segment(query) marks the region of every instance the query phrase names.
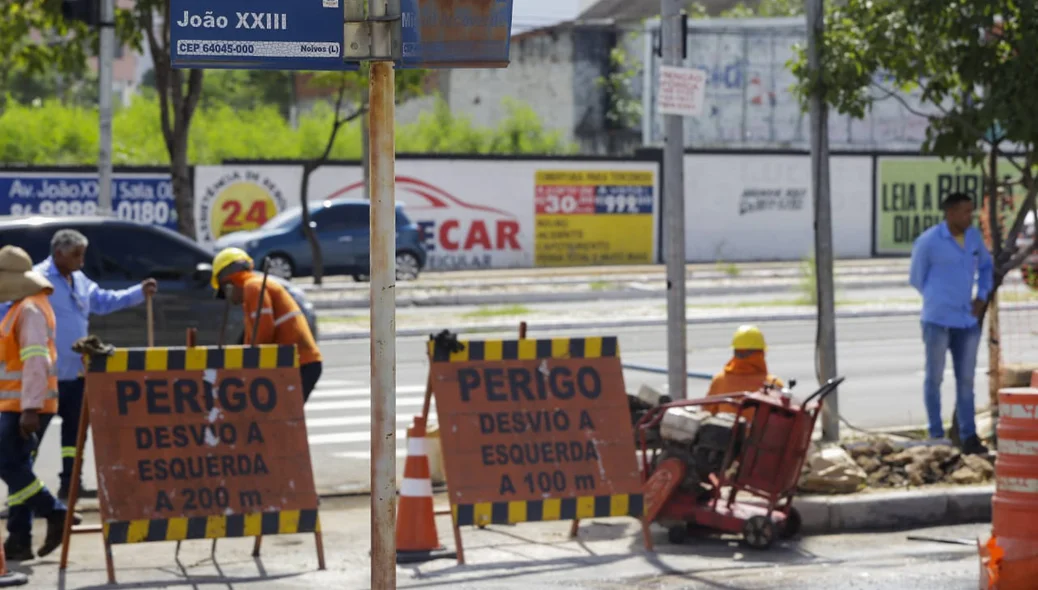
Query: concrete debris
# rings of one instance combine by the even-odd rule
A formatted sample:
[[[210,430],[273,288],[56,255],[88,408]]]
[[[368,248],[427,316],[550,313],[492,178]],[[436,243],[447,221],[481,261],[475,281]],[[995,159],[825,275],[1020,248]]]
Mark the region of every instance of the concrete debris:
[[[843,494],[857,492],[865,486],[867,474],[863,468],[858,465],[845,448],[834,446],[822,448],[813,445],[805,462],[805,466],[798,484],[798,488],[801,492],[810,493]],[[872,457],[862,457],[866,460],[875,461]]]
[[[873,440],[851,443],[845,446],[849,455],[867,475],[867,485],[871,488],[892,488],[915,487],[937,484],[951,484],[964,485],[984,483],[993,479],[994,469],[991,459],[977,455],[962,455],[958,449],[943,441],[918,443],[895,444],[888,440],[878,438]]]

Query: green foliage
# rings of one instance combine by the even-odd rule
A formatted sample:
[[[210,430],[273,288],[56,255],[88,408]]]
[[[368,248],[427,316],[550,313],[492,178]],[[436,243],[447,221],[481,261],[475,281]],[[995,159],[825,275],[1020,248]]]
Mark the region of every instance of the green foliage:
[[[755,3],[751,0],[748,4],[742,0],[730,8],[720,12],[717,16],[721,18],[771,18],[799,16],[804,13],[804,0],[761,0]],[[706,8],[697,0],[686,5],[686,12],[690,19],[705,19],[711,16]]]
[[[911,111],[928,116],[929,124],[923,148],[926,152],[978,166],[986,164],[989,144],[1008,143],[1025,154],[1021,157],[1003,155],[1019,175],[1018,183],[1027,191],[1021,211],[1008,232],[997,232],[1005,238],[991,245],[996,262],[996,288],[1007,272],[1022,262],[1027,252],[1016,252],[1015,239],[1025,214],[1033,208],[1038,188],[1035,178],[1035,149],[1038,144],[1038,98],[1032,90],[1034,65],[1038,57],[1038,6],[1034,2],[953,0],[848,0],[830,5],[825,19],[826,29],[820,40],[821,71],[809,68],[803,46],[790,66],[797,79],[795,90],[804,104],[815,91],[837,112],[862,119],[876,100],[899,100]],[[902,97],[914,90],[927,105],[924,113]],[[999,137],[990,137],[989,130],[1000,128]]]
[[[642,118],[642,106],[640,97],[636,95],[633,86],[634,81],[640,70],[631,64],[624,50],[615,46],[610,53],[609,74],[596,80],[597,85],[604,90],[607,102],[606,117],[607,125],[614,129],[632,129],[639,126]]]
[[[319,155],[324,149],[333,120],[332,108],[324,103],[299,117],[298,127],[293,129],[275,106],[267,105],[245,110],[222,104],[198,109],[189,136],[189,160],[196,164],[216,164],[226,159],[308,159]],[[574,152],[575,148],[562,140],[559,133],[545,130],[535,113],[528,107],[513,103],[509,105],[510,114],[497,128],[477,128],[467,117],[452,115],[445,103],[440,100],[431,112],[423,113],[417,122],[397,127],[397,153],[561,154]],[[38,106],[13,104],[0,114],[0,163],[39,165],[93,164],[99,148],[97,110],[65,105],[51,99]],[[169,158],[160,128],[159,107],[154,99],[139,97],[128,106],[117,111],[114,120],[113,161],[118,165],[167,165]],[[361,154],[360,119],[342,127],[331,153],[331,159],[359,159]]]

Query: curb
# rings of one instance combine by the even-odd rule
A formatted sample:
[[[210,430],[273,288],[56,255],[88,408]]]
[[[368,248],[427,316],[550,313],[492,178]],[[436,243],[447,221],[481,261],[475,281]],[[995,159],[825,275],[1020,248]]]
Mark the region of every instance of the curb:
[[[666,289],[631,289],[623,290],[553,292],[520,292],[489,294],[471,294],[414,296],[397,296],[396,308],[413,307],[442,307],[472,305],[498,305],[603,301],[663,299],[666,294]],[[754,284],[710,287],[688,288],[686,292],[687,297],[763,294],[767,293],[782,294],[795,293],[801,290],[796,283],[782,285],[764,285]],[[370,303],[366,295],[362,298],[316,299],[312,300],[315,309],[322,311],[348,309],[367,309]],[[909,287],[903,279],[871,282],[861,281],[850,284],[836,284],[836,288],[857,291],[902,287]]]
[[[527,323],[528,330],[541,330],[545,331],[564,330],[626,328],[666,326],[667,318],[565,322],[537,321]],[[817,316],[816,311],[778,315],[773,313],[758,312],[720,316],[687,318],[687,325],[701,325],[748,322],[770,322],[815,320]],[[904,306],[885,309],[837,311],[834,316],[838,319],[852,319],[918,316],[919,312],[918,306]],[[508,323],[502,322],[458,327],[456,332],[466,334],[515,331],[517,323],[513,321]],[[321,330],[320,341],[339,341],[368,339],[370,335],[368,330],[352,330],[329,334],[326,328]],[[411,328],[396,330],[396,337],[426,336],[443,329],[441,325],[418,328]],[[1002,311],[1029,310],[1038,310],[1038,302],[1029,304],[1003,305]]]
[[[996,486],[990,485],[951,487],[910,491],[875,492],[836,496],[806,496],[795,498],[793,505],[802,515],[802,534],[825,534],[860,531],[892,531],[946,525],[990,522],[992,511],[992,497]]]

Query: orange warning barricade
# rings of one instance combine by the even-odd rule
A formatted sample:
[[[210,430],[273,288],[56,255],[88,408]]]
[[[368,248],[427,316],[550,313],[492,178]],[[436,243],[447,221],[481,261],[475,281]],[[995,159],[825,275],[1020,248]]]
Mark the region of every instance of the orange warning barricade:
[[[978,543],[981,560],[981,590],[1029,590],[1035,587],[1034,581],[1038,576],[1038,388],[1007,388],[999,391],[998,455],[995,464],[996,489],[992,502],[992,537],[985,544]]]
[[[443,333],[429,341],[430,374],[429,389],[434,393],[459,563],[465,563],[458,527],[554,520],[574,520],[573,535],[580,518],[643,516],[642,483],[635,452],[633,430],[616,337],[459,341]]]
[[[116,349],[111,356],[95,355],[87,360],[86,387],[61,565],[66,568],[71,533],[102,532],[110,583],[115,583],[111,545],[170,541],[213,539],[223,538],[255,537],[254,555],[258,555],[262,535],[314,533],[320,569],[325,565],[305,420],[297,351],[294,346],[258,346]],[[77,530],[71,523],[88,424],[92,429],[102,526]]]

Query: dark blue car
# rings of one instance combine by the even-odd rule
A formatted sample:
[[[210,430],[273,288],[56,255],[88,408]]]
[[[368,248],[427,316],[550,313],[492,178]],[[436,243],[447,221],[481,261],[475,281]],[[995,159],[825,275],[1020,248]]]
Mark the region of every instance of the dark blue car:
[[[320,244],[325,275],[351,275],[356,281],[366,280],[370,272],[370,202],[362,199],[338,199],[310,204],[311,225]],[[277,215],[257,230],[238,232],[220,238],[216,243],[217,250],[227,247],[239,247],[248,252],[258,263],[265,258],[269,259],[270,274],[284,278],[311,276],[313,272],[312,251],[303,231],[301,207],[294,207]],[[420,239],[421,230],[405,213],[402,205],[398,204],[396,210],[396,266],[397,280],[415,280],[426,263],[426,254]]]

